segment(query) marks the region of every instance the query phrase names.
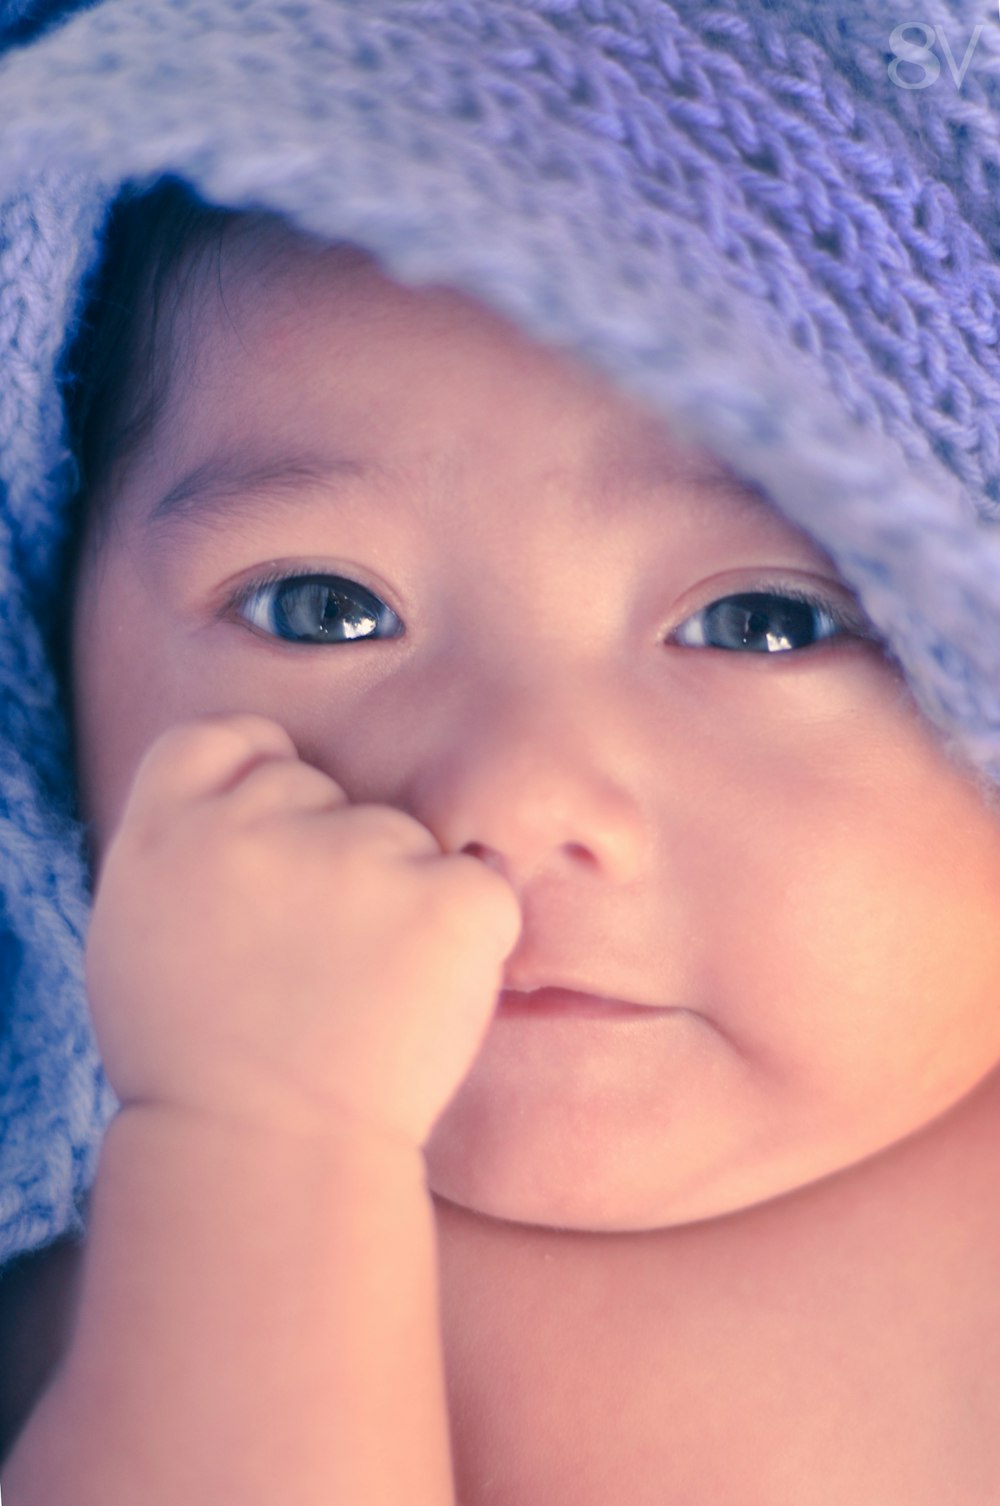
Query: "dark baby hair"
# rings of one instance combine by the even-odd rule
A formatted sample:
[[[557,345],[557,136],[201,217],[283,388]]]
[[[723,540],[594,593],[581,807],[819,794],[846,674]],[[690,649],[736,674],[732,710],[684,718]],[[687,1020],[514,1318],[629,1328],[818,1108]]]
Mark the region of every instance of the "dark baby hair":
[[[185,180],[166,174],[150,183],[130,184],[114,200],[104,229],[101,261],[89,284],[60,367],[68,444],[76,465],[77,481],[59,574],[63,599],[69,600],[85,537],[99,549],[115,521],[114,499],[133,460],[152,437],[170,393],[172,378],[192,342],[182,337],[195,328],[203,300],[214,292],[223,304],[222,255],[224,244],[243,238],[257,265],[265,265],[287,247],[290,232],[302,244],[311,239],[271,210],[222,208],[205,202]],[[51,647],[64,702],[69,688],[70,612],[61,615]],[[350,247],[350,241],[325,241],[324,247]]]
[[[81,529],[87,511],[104,500],[116,468],[125,468],[152,431],[169,389],[173,325],[181,299],[213,248],[218,258],[226,229],[244,215],[207,204],[181,179],[164,176],[150,189],[126,188],[109,213],[104,242],[104,254],[64,362],[64,387],[68,441],[79,471],[76,525]]]
[[[247,215],[208,205],[181,179],[165,175],[149,187],[128,186],[114,202],[106,222],[101,262],[85,293],[84,304],[60,364],[67,441],[75,462],[77,478],[70,523],[58,572],[61,600],[69,603],[86,532],[98,546],[112,525],[114,483],[153,431],[169,390],[173,365],[174,327],[179,304],[214,249],[218,260],[226,231]],[[63,706],[69,706],[71,610],[55,614],[50,647]]]
[[[183,179],[167,175],[150,185],[130,185],[114,200],[105,229],[102,258],[61,366],[68,442],[79,472],[74,525],[78,535],[86,520],[97,521],[102,537],[113,509],[106,505],[138,451],[149,441],[166,401],[177,361],[184,359],[185,342],[176,338],[182,313],[193,328],[201,302],[214,289],[224,304],[221,255],[226,241],[242,240],[258,265],[267,265],[272,255],[280,256],[290,234],[303,245],[311,239],[271,210],[227,209],[206,203]],[[352,247],[350,241],[321,242],[324,247]]]

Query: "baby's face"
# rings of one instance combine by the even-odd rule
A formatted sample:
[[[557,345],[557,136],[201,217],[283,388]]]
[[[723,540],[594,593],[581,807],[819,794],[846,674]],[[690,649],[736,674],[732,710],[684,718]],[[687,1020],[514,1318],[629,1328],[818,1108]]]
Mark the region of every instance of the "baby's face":
[[[496,1217],[577,1229],[643,1229],[716,1216],[801,1187],[888,1147],[954,1106],[1000,1061],[1000,824],[921,718],[888,654],[850,625],[864,622],[827,556],[704,455],[671,439],[664,425],[587,370],[531,342],[472,300],[447,289],[406,290],[385,279],[369,261],[290,246],[275,264],[225,279],[225,306],[211,298],[157,434],[115,501],[120,525],[81,570],[74,617],[74,686],[81,794],[98,857],[107,845],[143,751],[170,724],[205,712],[257,711],[284,724],[303,758],[335,778],[352,800],[393,804],[420,820],[447,851],[473,850],[501,867],[520,897],[524,923],[509,975],[674,1009],[624,1021],[498,1019],[426,1148],[431,1191]],[[343,596],[277,583],[296,574],[336,578]],[[198,496],[177,490],[195,472],[210,486]],[[752,613],[730,598],[768,592]]]

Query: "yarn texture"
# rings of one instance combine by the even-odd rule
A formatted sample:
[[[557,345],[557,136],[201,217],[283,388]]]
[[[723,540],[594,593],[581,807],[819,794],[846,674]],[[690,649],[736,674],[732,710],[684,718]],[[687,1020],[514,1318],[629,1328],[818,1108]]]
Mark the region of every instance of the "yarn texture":
[[[0,0],[0,1262],[82,1231],[103,1133],[117,1106],[93,1040],[82,975],[91,891],[83,826],[75,809],[70,734],[53,667],[52,644],[79,475],[66,439],[62,366],[100,262],[106,217],[121,188],[178,175],[211,204],[275,210],[312,236],[357,241],[403,284],[448,283],[481,299],[533,337],[585,360],[759,486],[830,554],[904,669],[918,703],[949,746],[993,788],[1000,776],[1000,25],[996,4],[925,0],[908,51],[934,36],[936,62],[902,61],[896,9],[877,0],[830,6],[808,0],[145,0]],[[977,26],[979,35],[960,85],[946,67],[939,32],[960,64]]]

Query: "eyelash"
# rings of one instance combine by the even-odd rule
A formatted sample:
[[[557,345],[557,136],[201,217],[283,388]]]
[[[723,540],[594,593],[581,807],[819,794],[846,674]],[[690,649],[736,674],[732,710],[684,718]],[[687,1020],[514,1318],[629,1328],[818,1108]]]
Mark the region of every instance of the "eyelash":
[[[675,633],[712,609],[740,597],[767,596],[800,604],[825,615],[836,630],[817,637],[811,647],[818,643],[836,643],[846,637],[876,639],[877,635],[858,607],[853,607],[805,587],[778,579],[766,579],[715,598],[698,608],[682,621],[664,641],[669,645]],[[381,603],[381,598],[358,582],[322,570],[274,568],[243,583],[224,604],[221,615],[242,611],[255,596],[275,585],[309,580],[351,587],[344,594],[361,594]],[[265,629],[257,629],[278,641],[301,647],[320,647],[323,643],[282,637]],[[750,656],[771,658],[804,653],[807,649],[785,649]],[[716,652],[734,652],[716,645],[675,643],[679,647],[714,647]],[[380,641],[374,634],[328,641]],[[382,639],[400,636],[399,633],[382,633]],[[393,610],[382,603],[388,613]]]
[[[375,593],[357,582],[326,571],[306,568],[302,569],[273,568],[242,584],[224,604],[221,616],[240,611],[259,593],[274,585],[308,581],[328,583],[345,587],[343,594],[353,596],[355,600],[362,596],[370,597],[374,601],[379,602],[386,612],[393,612]],[[267,633],[278,641],[301,647],[315,647],[323,644],[282,638],[275,633]],[[370,633],[352,641],[372,641]],[[342,640],[331,639],[327,641],[351,641],[349,636]],[[400,635],[382,633],[382,638]]]
[[[807,607],[825,616],[835,631],[820,633],[808,648],[820,643],[841,646],[844,640],[861,638],[875,640],[877,635],[873,626],[865,617],[860,608],[800,585],[776,579],[761,581],[726,593],[707,602],[679,623],[671,636],[713,608],[741,598],[763,596]],[[807,649],[784,649],[755,655],[770,658],[804,653]],[[710,644],[677,644],[681,647],[716,647]],[[733,652],[729,649],[717,649],[721,652]]]

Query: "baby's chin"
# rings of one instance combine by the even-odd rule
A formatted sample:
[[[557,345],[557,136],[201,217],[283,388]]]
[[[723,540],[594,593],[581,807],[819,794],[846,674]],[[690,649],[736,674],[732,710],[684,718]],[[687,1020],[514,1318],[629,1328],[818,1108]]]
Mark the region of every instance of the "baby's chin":
[[[428,1189],[441,1208],[459,1209],[482,1219],[552,1230],[600,1233],[662,1231],[715,1221],[776,1229],[816,1217],[826,1220],[870,1200],[922,1197],[942,1167],[947,1199],[957,1155],[964,1168],[983,1160],[991,1179],[1000,1153],[1000,1065],[958,1089],[941,1090],[935,1103],[903,1095],[876,1114],[862,1105],[820,1108],[815,1094],[778,1097],[772,1077],[758,1079],[722,1034],[699,1016],[682,1016],[662,1028],[652,1023],[640,1040],[627,1032],[586,1042],[571,1036],[547,1039],[517,1031],[488,1036],[466,1079],[436,1123],[424,1149]]]
[[[482,1056],[437,1123],[424,1149],[428,1189],[437,1201],[479,1217],[554,1230],[612,1233],[664,1230],[729,1217],[796,1194],[882,1148],[815,1144],[811,1155],[794,1133],[776,1137],[772,1115],[764,1126],[754,1123],[752,1099],[725,1088],[724,1073],[692,1070],[670,1090],[666,1082],[652,1092],[633,1081],[617,1091],[612,1080],[589,1092],[574,1081],[565,1093],[539,1091],[537,1082],[506,1093],[503,1071]]]
[[[571,1168],[566,1157],[541,1145],[529,1151],[512,1142],[505,1156],[494,1158],[488,1167],[467,1162],[461,1148],[449,1143],[446,1128],[440,1124],[426,1150],[427,1188],[438,1206],[495,1222],[561,1232],[600,1234],[650,1233],[734,1221],[757,1210],[785,1203],[827,1179],[805,1176],[792,1187],[768,1174],[767,1169],[721,1172],[694,1182],[683,1174],[673,1178],[664,1170],[618,1176],[613,1155],[587,1169],[585,1175]]]

